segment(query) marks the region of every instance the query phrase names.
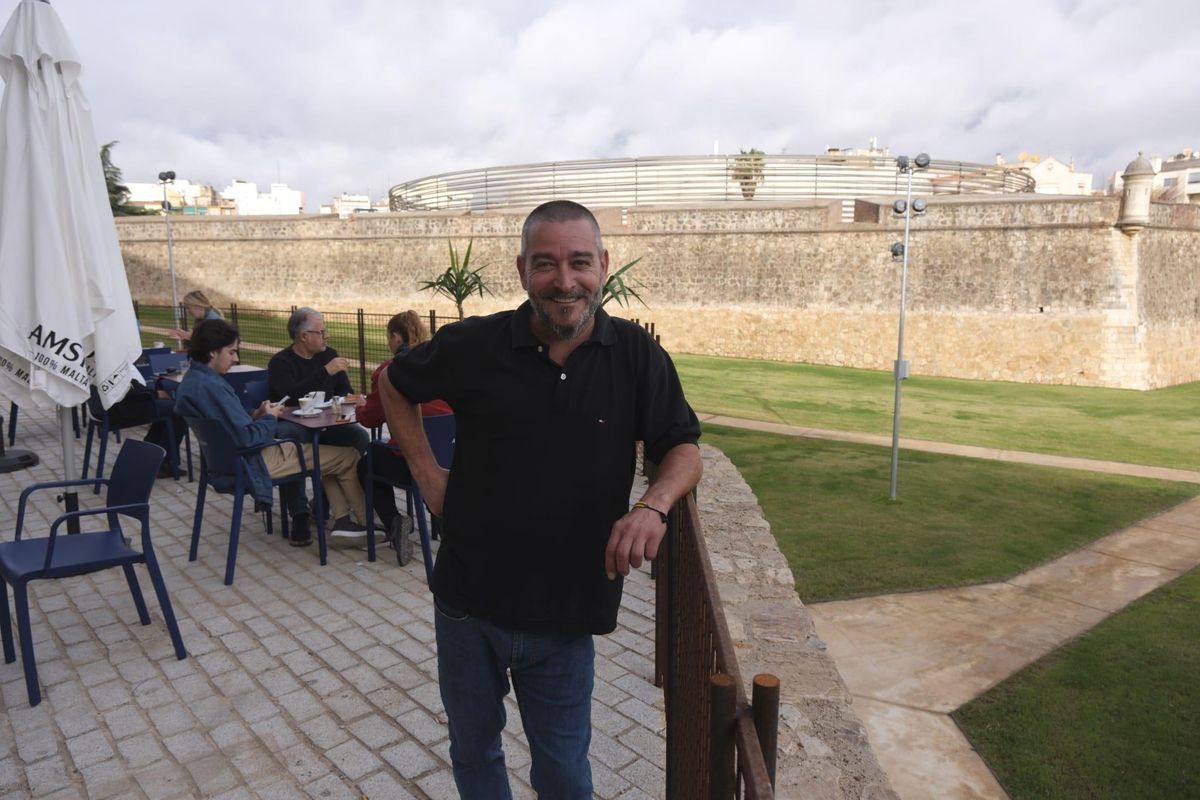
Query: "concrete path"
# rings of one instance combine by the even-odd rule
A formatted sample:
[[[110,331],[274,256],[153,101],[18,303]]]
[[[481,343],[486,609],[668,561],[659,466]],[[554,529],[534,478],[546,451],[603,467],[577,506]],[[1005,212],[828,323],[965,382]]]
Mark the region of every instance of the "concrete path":
[[[1199,497],[1005,582],[952,589],[889,595],[806,606],[853,697],[853,707],[868,729],[872,748],[903,800],[982,798],[999,800],[1008,797],[949,716],[950,712],[1142,596],[1200,563],[1200,501]],[[905,449],[1199,483],[1198,472],[903,439]],[[705,422],[807,437],[891,446],[891,437],[810,429],[707,415]]]
[[[160,479],[152,496],[152,536],[190,657],[176,661],[148,580],[141,581],[153,624],[141,627],[120,570],[35,584],[31,587],[32,627],[44,701],[33,709],[28,704],[20,663],[0,664],[0,798],[136,798],[141,800],[285,798],[439,800],[456,796],[449,764],[446,721],[437,686],[432,604],[419,560],[401,569],[388,548],[371,564],[362,550],[331,549],[328,566],[318,566],[316,547],[294,548],[266,534],[255,514],[244,514],[235,585],[221,583],[232,503],[228,496],[208,496],[198,562],[186,561],[197,484]],[[645,569],[630,575],[616,633],[597,639],[592,762],[597,797],[645,800],[664,796],[662,692],[653,685],[654,588]],[[38,452],[43,462],[30,470],[0,475],[0,537],[10,541],[21,488],[62,476],[61,451],[52,415],[23,407],[19,415],[17,447]],[[528,753],[515,704],[510,701],[504,742],[515,797],[530,798]],[[52,492],[43,492],[26,522],[30,533],[44,535],[59,509]],[[99,504],[87,493],[82,506]]]
[[[904,449],[994,460],[1184,482],[1200,483],[1200,472],[1181,469],[1008,450],[986,447],[954,444],[901,437],[900,446]],[[701,422],[799,437],[831,440],[891,447],[891,436],[811,428],[710,414],[698,414]]]

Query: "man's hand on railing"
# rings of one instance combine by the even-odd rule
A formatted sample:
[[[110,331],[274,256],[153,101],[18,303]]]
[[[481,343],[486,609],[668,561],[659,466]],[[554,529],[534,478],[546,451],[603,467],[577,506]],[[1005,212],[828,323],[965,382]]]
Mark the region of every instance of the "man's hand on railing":
[[[640,568],[644,560],[652,560],[658,555],[658,548],[668,528],[659,511],[640,503],[615,522],[605,552],[605,566],[607,577],[612,581],[618,572],[624,576],[628,575],[631,568]]]

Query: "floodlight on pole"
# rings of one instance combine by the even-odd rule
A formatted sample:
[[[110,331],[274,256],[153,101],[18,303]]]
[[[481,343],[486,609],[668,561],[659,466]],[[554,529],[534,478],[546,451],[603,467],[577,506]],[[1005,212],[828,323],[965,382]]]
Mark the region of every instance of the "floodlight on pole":
[[[162,208],[166,222],[166,230],[169,272],[171,291],[171,302],[174,328],[178,330],[181,326],[181,319],[179,313],[175,273],[173,261],[173,245],[170,218],[171,207],[167,192],[167,185],[174,182],[176,175],[174,171],[163,171],[158,174],[159,181],[162,186],[163,194]],[[182,347],[182,341],[177,339],[177,347]]]
[[[901,395],[901,382],[909,377],[909,364],[904,358],[905,313],[909,251],[910,222],[913,215],[923,214],[927,208],[927,202],[924,198],[912,199],[912,175],[915,170],[928,168],[931,158],[925,153],[921,153],[911,160],[906,156],[896,157],[897,172],[907,175],[906,199],[893,202],[893,212],[904,218],[904,242],[893,243],[890,250],[893,259],[902,263],[901,278],[897,357],[894,366],[894,376],[895,388],[889,497],[894,501],[897,497],[897,485]]]

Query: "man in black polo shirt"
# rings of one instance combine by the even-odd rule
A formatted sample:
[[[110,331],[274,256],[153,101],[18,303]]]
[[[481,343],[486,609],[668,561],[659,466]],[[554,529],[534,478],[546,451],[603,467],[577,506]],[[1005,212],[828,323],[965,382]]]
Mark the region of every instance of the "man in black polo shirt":
[[[590,702],[594,672],[592,635],[614,631],[624,575],[655,555],[666,528],[665,511],[697,484],[703,469],[697,446],[699,428],[668,355],[638,326],[609,317],[599,306],[609,263],[594,216],[579,204],[558,200],[536,208],[525,221],[517,270],[530,299],[515,310],[446,326],[431,341],[395,359],[380,387],[389,423],[432,510],[443,515],[443,535],[433,577],[440,688],[448,716],[455,778],[463,798],[510,797],[500,737],[511,675],[532,755],[531,784],[541,797],[590,798]],[[415,403],[442,397],[454,408],[457,424],[456,454],[449,472],[438,468],[423,434]],[[646,458],[659,464],[655,482],[630,510],[636,441],[644,441]]]

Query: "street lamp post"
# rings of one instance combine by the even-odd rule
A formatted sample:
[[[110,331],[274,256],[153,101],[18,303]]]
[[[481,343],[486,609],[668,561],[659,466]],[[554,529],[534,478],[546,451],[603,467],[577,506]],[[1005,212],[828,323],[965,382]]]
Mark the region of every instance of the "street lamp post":
[[[175,273],[173,261],[173,245],[170,218],[171,207],[167,192],[167,185],[174,182],[176,175],[174,171],[165,171],[158,174],[158,178],[163,190],[163,199],[162,204],[166,225],[166,230],[169,272],[171,288],[172,316],[175,330],[182,326],[179,314]],[[177,347],[182,347],[182,342],[177,339]]]
[[[904,217],[904,237],[902,243],[898,242],[891,246],[892,259],[902,262],[897,355],[894,367],[894,378],[895,386],[889,497],[893,500],[897,499],[897,487],[901,392],[902,381],[909,377],[909,366],[904,357],[905,308],[906,302],[910,225],[912,216],[926,212],[927,202],[922,198],[912,201],[912,174],[917,169],[924,169],[929,166],[930,158],[927,154],[921,153],[911,160],[906,156],[899,156],[896,160],[898,172],[907,175],[906,200],[896,200],[893,204],[893,213]]]

